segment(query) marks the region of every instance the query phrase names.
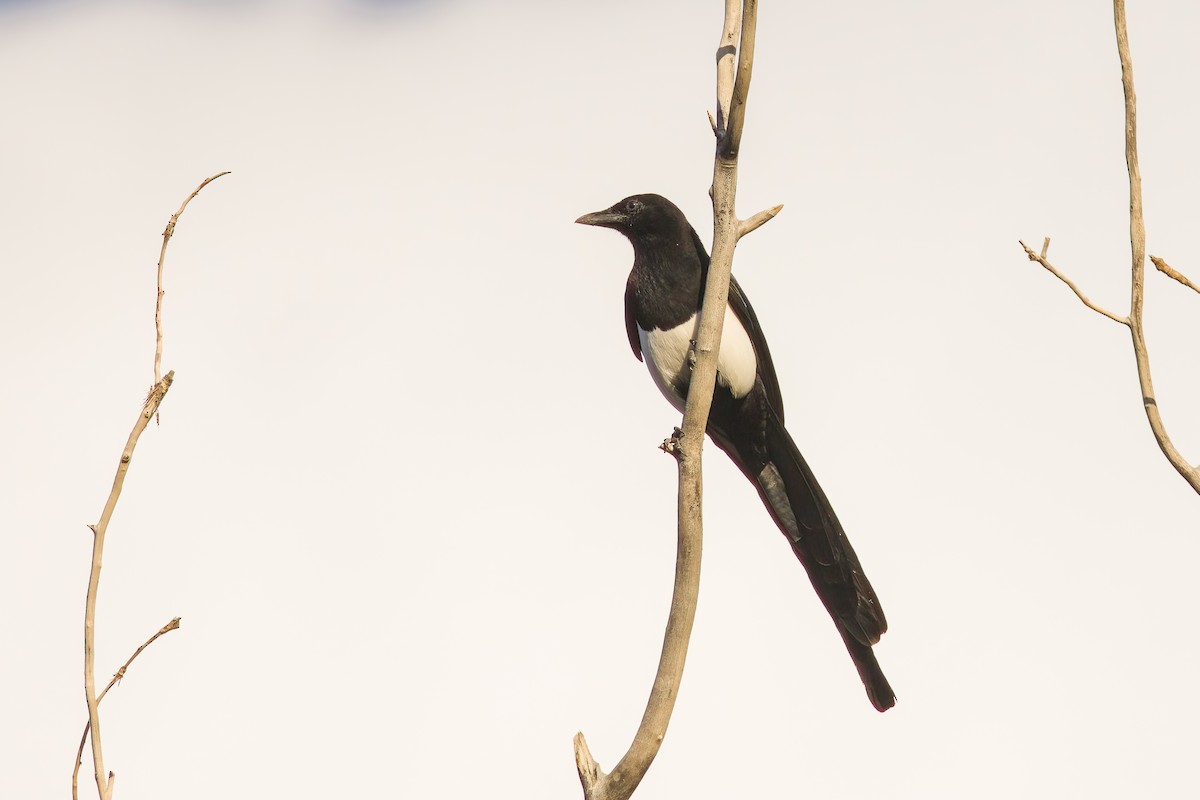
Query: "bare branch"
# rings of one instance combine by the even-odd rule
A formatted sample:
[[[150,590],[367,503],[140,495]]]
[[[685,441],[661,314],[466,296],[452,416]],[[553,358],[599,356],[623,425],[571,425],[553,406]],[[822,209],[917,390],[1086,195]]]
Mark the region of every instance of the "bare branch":
[[[735,156],[740,146],[746,106],[751,83],[757,23],[757,0],[743,0],[742,21],[738,54],[738,65],[731,103],[728,137],[730,143],[726,152],[726,156]]]
[[[599,785],[607,776],[601,769],[592,755],[582,732],[578,732],[573,740],[577,769],[586,798],[600,797]]]
[[[729,118],[729,112],[735,78],[735,56],[741,18],[741,0],[725,0],[725,11],[723,28],[716,54],[716,87],[717,113],[715,131],[719,142],[725,135]]]
[[[180,624],[180,617],[175,617],[155,633],[134,652],[112,677],[106,687],[96,696],[96,703],[99,704],[110,689],[125,676],[126,671],[131,664],[143,651],[164,634],[179,628]],[[78,800],[78,776],[81,765],[82,756],[90,729],[90,720],[85,725],[79,746],[72,776],[72,800]],[[112,781],[110,772],[109,788],[112,792]]]
[[[575,753],[578,772],[587,800],[627,800],[644,777],[663,742],[680,686],[698,599],[702,544],[702,448],[715,385],[717,357],[726,308],[734,250],[744,225],[757,227],[779,211],[765,212],[742,224],[735,214],[737,156],[749,87],[756,26],[756,0],[744,0],[738,25],[737,0],[727,0],[724,25],[717,53],[718,129],[729,119],[729,128],[718,133],[711,193],[714,209],[714,240],[695,346],[693,367],[682,426],[663,448],[676,458],[678,473],[678,519],[676,572],[671,608],[656,676],[642,720],[631,746],[609,775],[603,772],[593,757],[581,732],[575,738]],[[733,53],[729,49],[740,26],[741,38],[737,76],[730,74]]]
[[[1196,292],[1200,292],[1200,287],[1198,287],[1184,275],[1172,267],[1164,260],[1151,254],[1149,257],[1151,261],[1160,272]]]
[[[85,691],[88,708],[95,776],[101,800],[111,800],[111,787],[105,777],[94,672],[95,611],[105,534],[120,494],[138,439],[157,410],[175,378],[172,370],[157,383],[145,401],[122,452],[112,487],[98,523],[90,527],[94,535],[92,560],[86,601],[84,642],[85,656]]]
[[[1129,197],[1132,274],[1130,321],[1140,326],[1141,322],[1144,290],[1145,231],[1144,227],[1141,182],[1136,140],[1136,97],[1134,89],[1132,65],[1125,22],[1124,0],[1114,0],[1114,19],[1122,77],[1125,106],[1125,152],[1129,177]]]
[[[110,492],[98,522],[88,526],[93,534],[93,549],[85,609],[84,640],[84,673],[88,718],[84,739],[90,735],[95,778],[101,800],[111,800],[113,789],[113,772],[105,772],[98,712],[99,702],[115,682],[120,680],[128,666],[146,647],[163,634],[178,627],[179,619],[175,618],[139,648],[118,671],[98,696],[95,690],[95,616],[104,544],[107,529],[121,492],[137,442],[151,419],[155,416],[174,380],[173,370],[160,378],[162,345],[163,341],[161,311],[163,294],[162,283],[166,249],[179,219],[191,201],[206,185],[229,172],[225,171],[206,178],[185,199],[169,220],[164,231],[157,268],[157,288],[155,313],[156,341],[154,364],[155,382],[143,402],[142,408],[123,449]],[[77,792],[77,779],[81,755],[77,760],[72,782],[74,796]]]
[[[1168,436],[1156,401],[1142,321],[1144,294],[1145,232],[1144,226],[1141,181],[1136,140],[1136,99],[1131,58],[1127,32],[1124,0],[1114,0],[1114,22],[1122,75],[1125,105],[1126,158],[1129,175],[1130,197],[1130,232],[1132,269],[1131,306],[1129,321],[1144,409],[1154,437],[1165,457],[1196,492],[1200,494],[1200,470],[1188,463],[1179,452]]]
[[[1129,196],[1131,267],[1131,307],[1128,317],[1119,317],[1094,304],[1068,279],[1050,264],[1046,258],[1049,242],[1046,238],[1040,257],[1021,241],[1022,246],[1030,260],[1036,261],[1069,286],[1087,307],[1129,328],[1131,336],[1144,411],[1156,441],[1167,460],[1196,492],[1200,494],[1200,466],[1193,466],[1184,459],[1168,436],[1159,409],[1152,381],[1149,357],[1143,327],[1144,287],[1146,249],[1141,180],[1137,148],[1136,96],[1127,30],[1124,0],[1113,0],[1114,25],[1121,68],[1125,111],[1125,153],[1129,178]],[[1196,291],[1200,290],[1184,276],[1160,259],[1150,257],[1160,271]]]
[[[776,217],[783,208],[782,203],[766,210],[757,213],[748,219],[740,222],[737,231],[737,240],[757,229],[767,222]]]
[[[164,634],[179,629],[181,618],[175,617],[154,634],[136,650],[111,678],[109,683],[97,697],[97,704],[101,701],[109,689],[118,682],[123,679],[128,668],[135,659],[151,644]]]
[[[1130,321],[1126,318],[1120,317],[1094,303],[1083,294],[1076,284],[1054,267],[1045,257],[1032,251],[1023,241],[1018,241],[1025,251],[1029,259],[1040,264],[1051,273],[1065,283],[1088,308],[1120,324],[1128,326]],[[1043,249],[1043,255],[1048,249],[1049,239],[1047,236]]]
[[[154,361],[154,386],[160,382],[161,359],[163,343],[162,320],[161,314],[164,291],[162,287],[164,263],[167,246],[174,233],[175,227],[179,219],[191,200],[197,196],[201,190],[211,182],[224,175],[231,174],[228,170],[205,179],[183,202],[177,211],[170,218],[162,235],[163,239],[157,266],[157,289],[155,314],[156,336],[156,345]]]

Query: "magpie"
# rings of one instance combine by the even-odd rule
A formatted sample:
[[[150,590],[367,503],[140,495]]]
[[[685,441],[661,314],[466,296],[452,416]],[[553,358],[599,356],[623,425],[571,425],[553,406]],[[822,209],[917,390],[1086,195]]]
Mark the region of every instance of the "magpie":
[[[881,712],[895,705],[894,694],[871,648],[888,628],[884,613],[829,501],[785,427],[781,391],[768,346],[756,314],[737,281],[731,278],[717,366],[717,378],[706,432],[756,488],[771,517],[787,539],[841,635],[873,706]],[[625,293],[626,332],[635,357],[645,362],[658,389],[682,414],[690,380],[689,354],[696,334],[710,259],[703,243],[678,206],[656,193],[630,196],[607,209],[578,217],[576,223],[611,228],[623,234],[633,246],[634,258]]]

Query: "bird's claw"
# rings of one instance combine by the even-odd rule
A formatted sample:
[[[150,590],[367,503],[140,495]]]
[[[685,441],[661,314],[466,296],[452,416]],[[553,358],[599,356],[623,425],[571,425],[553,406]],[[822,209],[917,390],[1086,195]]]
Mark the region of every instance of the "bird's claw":
[[[680,428],[676,427],[670,437],[662,442],[660,449],[664,452],[678,458],[683,432]]]

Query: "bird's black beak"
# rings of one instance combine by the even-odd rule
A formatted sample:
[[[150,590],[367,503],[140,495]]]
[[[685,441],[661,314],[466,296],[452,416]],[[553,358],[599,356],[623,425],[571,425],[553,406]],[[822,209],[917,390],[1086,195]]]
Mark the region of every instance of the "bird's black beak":
[[[624,216],[610,208],[605,210],[591,213],[580,216],[575,222],[579,224],[612,228],[617,228],[625,222]]]

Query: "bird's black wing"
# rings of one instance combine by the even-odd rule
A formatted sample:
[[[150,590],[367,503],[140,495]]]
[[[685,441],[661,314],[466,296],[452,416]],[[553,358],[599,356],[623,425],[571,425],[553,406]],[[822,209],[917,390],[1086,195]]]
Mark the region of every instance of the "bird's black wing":
[[[784,408],[780,387],[766,339],[754,310],[736,279],[731,276],[728,295],[728,304],[752,341],[757,361],[757,372],[762,381],[768,399],[781,423],[784,419]],[[702,287],[706,284],[710,258],[704,245],[693,227],[691,231],[693,243],[701,262],[704,280]],[[635,345],[635,353],[640,349]],[[636,335],[635,328],[631,335]]]
[[[632,350],[639,361],[643,361],[640,338],[637,324],[634,314],[634,304],[633,300],[634,286],[632,277],[627,283],[625,302],[625,320],[627,336]]]
[[[769,349],[757,317],[745,294],[736,280],[731,276],[729,291],[729,305],[751,339],[756,354],[758,375],[762,382],[769,402],[780,422],[784,421],[784,409],[781,391]]]

